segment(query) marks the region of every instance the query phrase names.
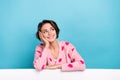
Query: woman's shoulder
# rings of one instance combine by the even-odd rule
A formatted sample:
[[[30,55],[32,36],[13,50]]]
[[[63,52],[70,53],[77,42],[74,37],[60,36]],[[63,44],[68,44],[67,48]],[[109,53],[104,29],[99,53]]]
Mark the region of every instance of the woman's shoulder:
[[[60,45],[66,49],[69,49],[73,51],[75,48],[76,47],[72,44],[70,43],[72,42],[66,41],[60,41],[60,43],[59,41]]]
[[[67,41],[59,41],[60,44],[68,46],[68,45],[72,45],[71,42]]]
[[[43,46],[44,48],[43,43],[41,43],[37,45],[36,48],[36,49],[39,48],[43,48]]]

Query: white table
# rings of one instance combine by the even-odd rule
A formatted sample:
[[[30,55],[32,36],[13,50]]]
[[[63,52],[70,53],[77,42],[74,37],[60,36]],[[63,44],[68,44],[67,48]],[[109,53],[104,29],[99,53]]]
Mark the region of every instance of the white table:
[[[40,72],[38,72],[34,69],[0,69],[0,80],[120,80],[120,69],[86,69],[85,71],[81,72],[82,71],[72,72],[61,72],[59,69],[55,70],[44,70]]]

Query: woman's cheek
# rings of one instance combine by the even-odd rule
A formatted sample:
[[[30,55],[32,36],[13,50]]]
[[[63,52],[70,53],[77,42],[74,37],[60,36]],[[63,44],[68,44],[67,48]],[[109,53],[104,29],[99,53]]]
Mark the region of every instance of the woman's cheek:
[[[47,36],[47,34],[44,34],[43,37],[46,38]]]

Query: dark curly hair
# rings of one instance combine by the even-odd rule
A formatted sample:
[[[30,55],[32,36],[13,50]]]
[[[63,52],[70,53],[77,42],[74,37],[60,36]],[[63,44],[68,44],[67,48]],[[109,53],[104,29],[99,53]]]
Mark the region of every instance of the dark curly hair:
[[[59,34],[59,30],[60,31],[55,21],[51,20],[44,20],[38,24],[38,28],[36,34],[36,38],[40,40],[41,41],[40,37],[39,36],[39,31],[41,31],[42,26],[47,23],[51,24],[51,26],[55,29],[57,36],[56,38],[58,38]]]

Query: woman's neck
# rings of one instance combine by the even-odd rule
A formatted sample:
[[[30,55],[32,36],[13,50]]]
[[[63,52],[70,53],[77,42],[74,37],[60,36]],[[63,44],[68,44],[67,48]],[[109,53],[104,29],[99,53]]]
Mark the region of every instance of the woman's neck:
[[[50,42],[50,46],[49,47],[50,49],[54,49],[58,47],[58,41],[56,40],[52,42]]]
[[[57,40],[53,41],[55,42],[50,43],[50,44],[49,48],[54,59],[57,59],[59,55],[59,45]]]

